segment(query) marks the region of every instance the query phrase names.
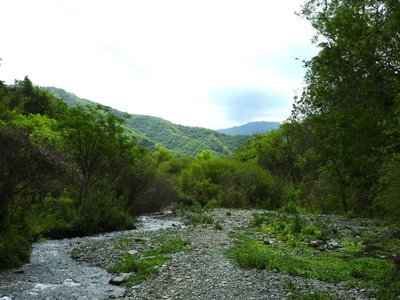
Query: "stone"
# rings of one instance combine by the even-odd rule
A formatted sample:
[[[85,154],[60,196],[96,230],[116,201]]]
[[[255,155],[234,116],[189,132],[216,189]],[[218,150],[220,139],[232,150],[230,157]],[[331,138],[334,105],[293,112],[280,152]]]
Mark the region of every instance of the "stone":
[[[133,255],[135,255],[139,253],[138,251],[133,249],[134,250],[130,250],[129,249],[128,254]]]
[[[337,240],[333,239],[329,242],[328,246],[329,244],[329,247],[334,248],[339,248],[340,246]]]
[[[130,279],[131,275],[130,273],[122,273],[115,276],[114,276],[110,279],[109,283],[115,285],[121,285],[125,283]]]
[[[308,243],[308,244],[310,247],[317,248],[323,246],[324,242],[321,240],[313,240]]]

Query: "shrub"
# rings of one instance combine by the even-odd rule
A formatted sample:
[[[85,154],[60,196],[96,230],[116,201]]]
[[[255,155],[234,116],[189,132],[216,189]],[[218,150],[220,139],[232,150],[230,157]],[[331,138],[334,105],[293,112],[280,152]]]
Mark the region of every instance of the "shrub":
[[[11,226],[4,232],[0,236],[0,269],[15,267],[20,266],[28,261],[30,257],[31,245],[31,235],[24,230],[19,229],[15,226]]]
[[[383,216],[386,216],[393,221],[400,222],[400,203],[399,199],[400,191],[400,154],[397,154],[390,159],[381,167],[380,171],[380,176],[379,181],[377,185],[378,195],[374,202],[374,207],[377,212]]]
[[[234,207],[248,207],[277,208],[280,204],[280,193],[274,180],[268,171],[262,169],[251,163],[244,163],[228,159],[216,158],[210,158],[208,159],[199,159],[192,163],[190,167],[182,171],[178,181],[178,186],[183,198],[192,203],[198,203],[204,206],[211,202],[213,206]]]

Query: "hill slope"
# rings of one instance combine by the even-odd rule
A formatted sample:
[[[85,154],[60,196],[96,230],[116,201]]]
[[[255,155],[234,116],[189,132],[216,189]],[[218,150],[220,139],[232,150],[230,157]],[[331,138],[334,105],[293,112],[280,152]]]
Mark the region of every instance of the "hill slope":
[[[128,128],[137,139],[141,145],[154,149],[166,148],[179,154],[188,155],[196,155],[204,150],[209,149],[215,152],[219,155],[229,155],[240,145],[250,138],[244,135],[230,136],[210,129],[178,125],[157,117],[141,115],[131,114],[127,120]],[[95,105],[96,103],[79,97],[62,89],[53,87],[44,88],[63,100],[70,106],[87,105]],[[119,116],[125,116],[126,114],[112,108],[112,112]]]
[[[225,129],[222,129],[218,130],[218,132],[229,135],[233,136],[236,135],[251,135],[259,133],[265,133],[273,130],[279,127],[281,123],[277,122],[274,122],[261,121],[257,122],[250,122],[246,124]]]

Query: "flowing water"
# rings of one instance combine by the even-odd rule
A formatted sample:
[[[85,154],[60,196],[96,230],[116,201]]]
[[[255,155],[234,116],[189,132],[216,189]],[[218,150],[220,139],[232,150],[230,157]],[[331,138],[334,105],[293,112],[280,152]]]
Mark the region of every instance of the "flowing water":
[[[0,300],[19,299],[108,299],[112,298],[123,297],[126,291],[123,287],[120,287],[109,284],[111,276],[103,269],[91,266],[85,263],[79,262],[71,258],[69,254],[72,249],[77,245],[85,241],[107,239],[113,238],[119,235],[128,233],[131,231],[125,231],[121,232],[114,232],[88,237],[58,240],[49,240],[42,243],[33,244],[31,262],[17,269],[13,269],[0,272]],[[149,216],[144,216],[139,218],[139,226],[135,231],[151,231],[169,228],[174,226],[180,222],[166,220],[162,220]]]

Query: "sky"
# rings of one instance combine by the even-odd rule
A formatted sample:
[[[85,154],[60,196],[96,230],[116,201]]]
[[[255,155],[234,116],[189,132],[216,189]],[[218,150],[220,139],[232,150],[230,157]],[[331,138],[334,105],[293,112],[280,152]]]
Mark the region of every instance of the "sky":
[[[1,0],[0,19],[1,34],[0,39],[0,80],[10,83],[28,76],[35,85],[62,88],[81,97],[130,113],[157,116],[177,124],[218,129],[239,125],[253,121],[283,121],[289,117],[294,97],[302,88],[305,70],[301,61],[309,59],[317,53],[317,49],[311,43],[313,32],[309,23],[295,14],[305,0],[80,0]]]

